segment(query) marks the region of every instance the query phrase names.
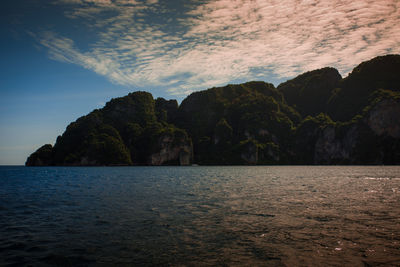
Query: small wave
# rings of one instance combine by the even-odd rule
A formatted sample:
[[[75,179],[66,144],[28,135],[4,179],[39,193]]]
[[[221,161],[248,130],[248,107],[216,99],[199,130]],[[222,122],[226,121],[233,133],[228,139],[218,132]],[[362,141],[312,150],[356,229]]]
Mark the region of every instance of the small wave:
[[[394,178],[384,177],[364,177],[365,180],[390,180]]]

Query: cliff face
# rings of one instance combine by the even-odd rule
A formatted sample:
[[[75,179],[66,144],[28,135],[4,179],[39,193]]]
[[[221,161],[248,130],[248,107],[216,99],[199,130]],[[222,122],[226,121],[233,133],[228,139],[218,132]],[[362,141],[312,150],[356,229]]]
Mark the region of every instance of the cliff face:
[[[376,105],[373,108],[369,113],[365,121],[375,134],[379,136],[386,135],[395,138],[400,138],[400,101],[396,101],[392,99],[388,99],[380,102]]]
[[[400,101],[393,99],[384,99],[374,104],[373,106],[366,110],[363,116],[359,116],[354,122],[345,126],[341,125],[329,126],[323,129],[319,134],[315,145],[314,160],[314,164],[363,164],[367,163],[376,164],[396,164],[400,163],[399,151],[400,147]]]
[[[189,165],[193,163],[207,165],[256,164],[400,164],[400,55],[390,55],[373,59],[357,66],[348,77],[342,79],[338,71],[332,68],[325,68],[305,73],[278,86],[263,82],[252,82],[209,89],[191,94],[178,105],[176,100],[154,99],[149,92],[137,92],[109,101],[104,108],[92,112],[69,125],[63,135],[58,137],[54,147],[47,145],[40,148],[27,159],[26,166],[62,165]]]
[[[315,145],[314,156],[314,164],[333,164],[354,163],[354,159],[352,157],[352,152],[356,143],[356,141],[358,136],[357,127],[352,127],[347,131],[343,137],[338,137],[336,133],[336,129],[332,126],[327,126],[321,133],[317,140]]]
[[[158,138],[156,152],[150,155],[148,161],[148,165],[162,165],[166,164],[179,165],[190,165],[192,162],[192,156],[193,154],[191,141],[187,137],[183,136],[180,137],[174,134],[168,133],[164,133]]]

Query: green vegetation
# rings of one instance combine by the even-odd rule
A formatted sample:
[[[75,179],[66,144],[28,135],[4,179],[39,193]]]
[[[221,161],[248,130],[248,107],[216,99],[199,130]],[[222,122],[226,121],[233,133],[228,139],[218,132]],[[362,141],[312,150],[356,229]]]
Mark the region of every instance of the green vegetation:
[[[244,164],[400,164],[400,55],[388,55],[362,63],[351,72],[348,77],[342,79],[338,71],[332,68],[325,68],[305,73],[278,86],[258,81],[209,89],[191,94],[178,105],[177,100],[154,99],[148,92],[137,92],[109,101],[103,109],[96,110],[70,124],[62,136],[58,137],[54,147],[47,145],[40,148],[27,159],[26,165],[32,166],[51,165],[136,165],[189,164],[193,163],[215,165]]]
[[[150,93],[144,92],[134,92],[124,97],[113,99],[107,103],[103,109],[96,110],[72,123],[67,128],[63,135],[58,137],[54,148],[48,145],[43,147],[31,155],[25,165],[65,165],[69,166],[82,165],[144,165],[149,164],[151,155],[162,149],[162,144],[158,141],[164,136],[171,136],[173,145],[179,150],[190,141],[186,131],[166,122],[170,108],[163,110],[164,116],[160,117],[156,109],[156,103]]]
[[[336,120],[345,121],[350,120],[352,117],[361,112],[364,107],[370,103],[370,95],[376,91],[382,89],[398,92],[400,91],[400,55],[388,55],[386,56],[378,57],[366,62],[363,62],[352,71],[349,76],[342,80],[339,85],[339,89],[331,96],[329,101],[327,104],[327,111],[332,118]]]
[[[332,93],[339,84],[341,77],[337,70],[333,68],[325,68],[305,73],[293,79],[279,85],[278,88],[284,95],[288,103],[297,109],[300,114],[304,117],[308,115],[314,116],[322,112],[326,112],[326,104]]]

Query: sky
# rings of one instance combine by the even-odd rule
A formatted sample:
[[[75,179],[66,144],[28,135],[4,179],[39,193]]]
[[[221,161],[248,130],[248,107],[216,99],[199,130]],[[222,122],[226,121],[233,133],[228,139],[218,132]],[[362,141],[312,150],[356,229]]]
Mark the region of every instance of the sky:
[[[97,108],[101,108],[110,98],[123,96],[133,91],[144,90],[152,93],[155,98],[160,97],[181,100],[192,92],[218,86],[255,80],[261,80],[277,85],[304,72],[328,66],[337,68],[344,78],[357,64],[377,56],[400,53],[400,0],[52,0],[12,0],[0,2],[0,165],[23,165],[28,155],[45,143],[54,144],[57,136],[62,134],[69,123]]]

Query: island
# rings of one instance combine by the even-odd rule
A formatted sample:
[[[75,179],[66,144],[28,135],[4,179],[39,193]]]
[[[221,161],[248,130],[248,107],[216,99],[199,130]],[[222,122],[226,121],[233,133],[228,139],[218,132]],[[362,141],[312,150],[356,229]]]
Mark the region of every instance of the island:
[[[110,100],[103,108],[95,110],[71,123],[53,145],[47,143],[27,158],[26,166],[116,166],[139,165],[260,165],[309,164],[331,165],[336,164],[400,164],[400,55],[385,55],[362,63],[352,70],[345,79],[333,68],[324,68],[304,73],[277,86],[261,81],[255,81],[218,87],[192,93],[184,99],[179,106],[177,100],[155,99],[150,93],[141,91],[131,93],[126,96]]]

